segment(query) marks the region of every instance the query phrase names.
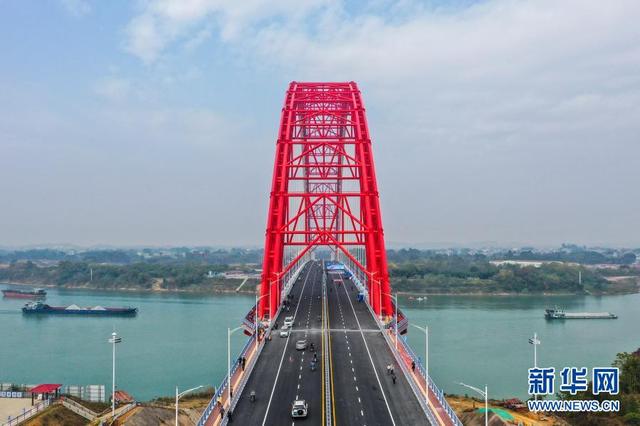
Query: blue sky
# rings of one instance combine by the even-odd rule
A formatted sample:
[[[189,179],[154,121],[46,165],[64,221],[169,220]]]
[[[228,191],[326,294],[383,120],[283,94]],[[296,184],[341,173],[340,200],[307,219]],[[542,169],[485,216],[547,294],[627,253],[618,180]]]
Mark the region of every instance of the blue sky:
[[[569,241],[588,244],[640,245],[636,227],[640,201],[631,195],[640,182],[638,169],[640,122],[640,4],[630,0],[604,5],[594,0],[542,1],[503,0],[438,2],[402,1],[344,2],[337,0],[283,1],[161,0],[117,1],[64,0],[34,1],[0,0],[0,192],[0,245],[68,243],[90,245],[262,244],[277,122],[286,85],[292,80],[356,80],[362,89],[374,140],[387,238],[390,242],[413,244],[496,242],[547,245]]]

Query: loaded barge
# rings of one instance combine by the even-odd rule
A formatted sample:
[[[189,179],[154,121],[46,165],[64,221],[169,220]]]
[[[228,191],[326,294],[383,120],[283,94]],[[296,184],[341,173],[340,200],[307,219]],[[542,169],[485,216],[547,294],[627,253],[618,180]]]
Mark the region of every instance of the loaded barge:
[[[45,298],[47,293],[44,289],[37,288],[33,290],[26,290],[8,289],[2,290],[3,296],[7,298],[15,298],[32,299]]]
[[[545,309],[545,318],[548,320],[571,319],[617,319],[617,315],[607,312],[590,312],[572,313],[566,312],[561,309],[556,308],[554,309]]]
[[[46,314],[69,315],[102,316],[135,316],[137,313],[137,308],[131,307],[104,307],[100,306],[88,307],[80,307],[76,305],[71,305],[66,307],[60,306],[52,306],[39,302],[29,302],[22,309],[23,314]]]

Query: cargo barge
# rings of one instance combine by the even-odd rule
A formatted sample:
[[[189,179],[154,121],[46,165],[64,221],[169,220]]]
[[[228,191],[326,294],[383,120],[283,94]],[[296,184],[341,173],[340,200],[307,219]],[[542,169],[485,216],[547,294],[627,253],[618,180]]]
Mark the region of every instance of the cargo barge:
[[[8,289],[2,290],[3,296],[7,298],[11,298],[34,299],[38,299],[45,298],[47,293],[44,289],[37,288],[33,290],[26,290]]]
[[[80,307],[76,305],[64,306],[52,306],[39,302],[29,302],[22,309],[23,314],[44,314],[67,315],[103,316],[135,316],[137,313],[137,308],[131,307],[104,307],[100,306],[88,307]]]
[[[561,309],[556,308],[554,309],[545,309],[545,318],[548,320],[578,319],[617,319],[617,315],[607,312],[580,312],[574,313],[566,312]]]

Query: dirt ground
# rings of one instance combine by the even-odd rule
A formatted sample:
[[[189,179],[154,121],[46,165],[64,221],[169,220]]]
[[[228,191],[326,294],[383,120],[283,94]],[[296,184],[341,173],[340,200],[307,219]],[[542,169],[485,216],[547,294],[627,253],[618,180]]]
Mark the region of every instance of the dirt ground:
[[[83,426],[89,423],[86,419],[69,410],[60,404],[54,404],[39,414],[30,419],[21,425],[28,426]]]
[[[13,418],[22,413],[24,408],[27,410],[31,409],[31,398],[0,398],[0,419],[4,422],[10,416]]]
[[[174,409],[152,406],[143,406],[135,409],[133,413],[129,416],[126,419],[123,423],[127,426],[153,426],[162,425],[171,426],[175,425],[175,411]],[[179,426],[191,426],[196,424],[198,417],[194,418],[190,416],[188,411],[183,411],[181,407],[179,415]]]
[[[495,408],[499,408],[507,412],[514,417],[515,421],[511,421],[512,424],[527,426],[567,426],[568,424],[559,418],[547,415],[533,413],[526,411],[523,412],[511,410],[495,405]],[[472,399],[458,396],[448,396],[447,400],[458,416],[462,417],[469,414],[475,409],[483,407],[483,403]],[[492,408],[493,405],[490,403],[488,408]]]

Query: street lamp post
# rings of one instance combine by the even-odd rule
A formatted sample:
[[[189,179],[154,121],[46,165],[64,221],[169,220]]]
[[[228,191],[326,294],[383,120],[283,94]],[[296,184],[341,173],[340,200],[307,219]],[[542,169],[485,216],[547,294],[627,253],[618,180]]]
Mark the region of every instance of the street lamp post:
[[[269,296],[269,294],[261,295],[263,296],[258,297],[256,292],[255,298],[255,302],[254,323],[254,332],[255,338],[257,341],[258,331],[258,302],[263,298]]]
[[[176,386],[176,390],[175,409],[175,426],[178,426],[178,420],[179,408],[178,410],[179,399],[183,396],[191,392],[201,388],[204,386],[202,385],[195,387],[184,391],[180,393],[178,393],[178,386]]]
[[[112,331],[111,338],[107,341],[112,344],[112,418],[115,417],[115,388],[116,384],[115,377],[116,365],[115,361],[116,351],[116,344],[120,343],[122,342],[122,338],[118,336],[116,332]]]
[[[534,337],[529,339],[529,343],[533,345],[534,351],[534,368],[537,368],[537,345],[541,344],[541,341],[537,338],[537,334],[538,333],[534,332]],[[537,394],[534,394],[534,400],[537,400]]]
[[[228,337],[227,341],[228,345],[228,373],[227,378],[228,398],[230,406],[231,404],[231,376],[230,378],[231,372],[230,373],[231,367],[230,368],[231,363],[231,359],[230,340],[232,334],[242,328],[242,326],[239,326],[234,329],[228,328]]]
[[[394,311],[395,327],[395,349],[397,353],[398,347],[398,336],[399,338],[398,329],[398,297],[397,293],[393,295],[389,293],[382,293],[381,291],[381,296],[383,295],[387,295],[394,298],[395,307]]]
[[[484,391],[478,388],[459,382],[458,384],[473,390],[483,396],[485,400],[485,426],[488,426],[488,390],[487,385],[485,385],[484,390]]]
[[[414,324],[410,324],[414,327],[420,330],[425,332],[425,363],[424,361],[425,367],[425,397],[427,408],[429,405],[429,374],[428,351],[428,327],[426,324],[424,328]]]

